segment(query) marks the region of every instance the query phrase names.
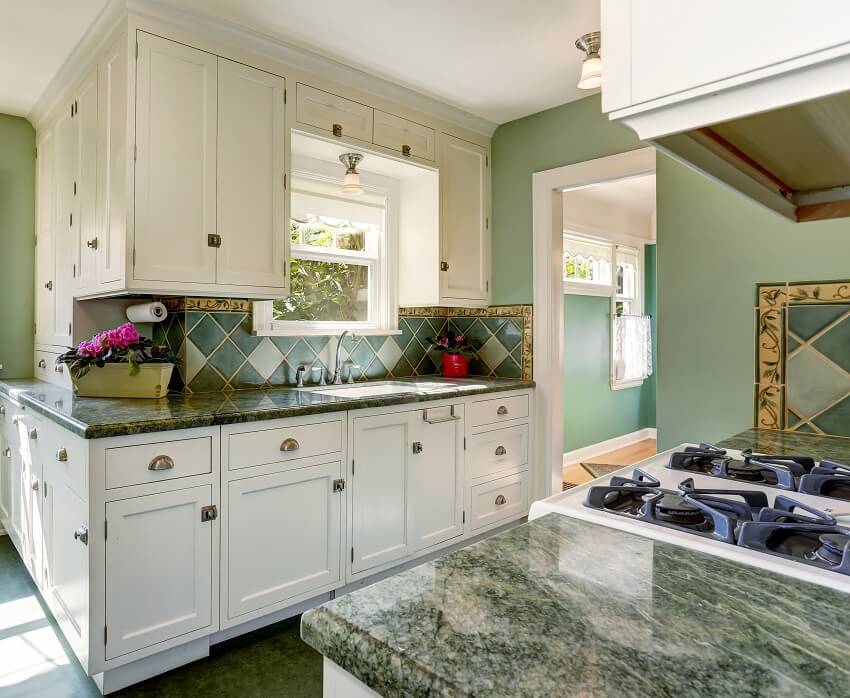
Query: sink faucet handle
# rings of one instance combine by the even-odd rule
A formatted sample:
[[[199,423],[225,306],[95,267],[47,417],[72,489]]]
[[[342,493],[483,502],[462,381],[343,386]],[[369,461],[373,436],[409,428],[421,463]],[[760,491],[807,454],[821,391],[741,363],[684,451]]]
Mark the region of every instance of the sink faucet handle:
[[[306,369],[305,365],[299,365],[296,370],[296,387],[304,387],[303,379],[303,375]]]
[[[354,383],[354,378],[353,373],[355,369],[360,369],[361,367],[360,365],[349,361],[347,363],[349,367],[347,383],[352,384]]]
[[[316,377],[318,371],[318,379],[314,378],[314,382],[317,382],[318,385],[323,386],[327,385],[325,375],[325,368],[322,366],[314,366],[311,370]]]

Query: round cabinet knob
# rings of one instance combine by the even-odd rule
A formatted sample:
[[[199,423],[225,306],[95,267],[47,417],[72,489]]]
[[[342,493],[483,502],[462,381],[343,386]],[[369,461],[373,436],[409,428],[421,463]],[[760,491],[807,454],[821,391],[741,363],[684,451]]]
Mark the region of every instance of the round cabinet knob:
[[[98,246],[98,240],[99,239],[95,238],[91,240],[88,240],[86,244],[88,248],[89,248],[93,250],[97,250]]]
[[[34,479],[31,484],[31,487],[32,491],[37,492],[39,489],[39,481],[36,479]]]
[[[88,541],[88,531],[87,527],[83,525],[74,531],[74,539],[79,541],[82,543],[87,545]]]
[[[39,368],[44,369],[46,368],[46,362],[44,359],[40,359],[42,360],[39,360],[38,365]]]
[[[50,291],[53,289],[53,282],[51,281],[49,281],[44,284],[44,288]]]
[[[497,415],[502,416],[504,416],[508,414],[508,410],[506,406],[502,405],[498,407],[497,411]]]
[[[411,155],[411,146],[405,144],[403,145],[402,146],[402,152],[403,156],[408,157]]]
[[[281,443],[280,450],[282,452],[293,452],[299,450],[300,446],[299,442],[293,438],[287,438]]]
[[[6,414],[6,408],[4,405],[0,405],[0,416],[5,416]]]
[[[64,366],[61,364],[56,364],[54,367],[54,371],[57,373],[62,374],[64,371]]]
[[[63,447],[58,450],[56,454],[56,460],[59,462],[68,462],[68,455],[67,450]]]
[[[33,440],[37,440],[38,436],[37,429],[35,428],[31,428],[33,429],[30,429],[28,434],[30,439]]]
[[[332,131],[333,135],[337,137],[341,137],[343,133],[343,128],[341,124],[334,123],[332,126]]]
[[[3,454],[5,458],[10,458],[11,456],[11,448],[7,447],[4,451]]]
[[[495,453],[496,456],[503,456],[507,454],[507,452],[504,446],[501,445],[496,448]]]
[[[175,465],[174,460],[170,457],[166,455],[159,455],[152,459],[147,468],[152,471],[161,471],[173,469]]]
[[[497,496],[495,500],[495,504],[499,506],[506,504],[507,500],[506,500],[505,496],[501,494]]]

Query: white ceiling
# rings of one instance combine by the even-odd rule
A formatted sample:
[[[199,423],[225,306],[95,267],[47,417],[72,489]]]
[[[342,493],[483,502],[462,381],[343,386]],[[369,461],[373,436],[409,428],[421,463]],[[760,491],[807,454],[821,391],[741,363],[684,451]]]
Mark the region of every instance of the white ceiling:
[[[653,215],[656,205],[656,176],[652,174],[602,183],[564,192],[563,199],[565,228],[569,229],[575,225],[580,226],[579,232],[591,233],[593,227],[598,227],[600,233],[619,232],[642,238],[655,239],[655,230]]]
[[[394,0],[165,0],[166,4],[224,20],[273,36],[431,96],[495,123],[501,123],[588,95],[576,87],[582,53],[573,44],[581,34],[599,29],[599,0],[430,0],[424,3]]]
[[[0,113],[24,116],[28,114],[49,83],[105,5],[108,0],[0,0],[0,105]]]

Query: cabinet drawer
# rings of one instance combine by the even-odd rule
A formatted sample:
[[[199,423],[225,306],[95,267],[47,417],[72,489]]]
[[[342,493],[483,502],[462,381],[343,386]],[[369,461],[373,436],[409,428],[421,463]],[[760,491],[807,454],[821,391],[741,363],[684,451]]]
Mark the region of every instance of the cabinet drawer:
[[[428,127],[376,109],[374,115],[374,143],[402,153],[402,154],[433,161],[435,157],[435,130]]]
[[[527,489],[527,481],[528,473],[526,471],[515,475],[505,477],[486,483],[472,487],[471,492],[471,526],[473,530],[485,527],[497,522],[520,516],[526,511],[528,494]]]
[[[34,375],[37,379],[70,389],[71,383],[68,367],[64,365],[56,365],[55,360],[61,354],[40,350],[36,350],[34,356]]]
[[[301,123],[316,127],[343,138],[351,138],[371,143],[373,127],[373,108],[309,86],[299,83],[296,89],[296,120]]]
[[[476,479],[508,470],[519,470],[527,464],[528,458],[528,442],[529,428],[527,424],[473,435],[470,440],[470,478]]]
[[[480,426],[519,419],[529,417],[529,396],[525,394],[479,401],[472,403],[470,411],[470,423],[472,427]]]
[[[212,437],[197,438],[111,448],[105,450],[105,479],[107,489],[150,483],[166,480],[210,473],[212,469]]]
[[[230,434],[228,441],[228,469],[232,470],[254,466],[282,462],[314,456],[338,452],[342,450],[342,425],[339,420],[314,424],[303,424],[249,432]]]
[[[86,442],[74,437],[63,429],[51,424],[45,424],[42,428],[43,435],[41,453],[46,472],[50,474],[51,478],[57,477],[66,483],[69,488],[86,502],[88,498],[88,451]]]

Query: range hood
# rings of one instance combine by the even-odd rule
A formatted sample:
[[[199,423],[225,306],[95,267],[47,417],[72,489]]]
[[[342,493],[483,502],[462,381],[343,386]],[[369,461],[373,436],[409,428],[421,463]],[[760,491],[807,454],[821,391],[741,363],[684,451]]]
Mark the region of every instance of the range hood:
[[[675,134],[656,138],[652,141],[659,149],[717,180],[743,193],[793,221],[802,222],[834,218],[850,217],[850,91],[764,112],[757,113]]]
[[[672,0],[601,0],[603,77],[602,111],[637,132],[638,137],[696,170],[745,195],[794,222],[850,217],[850,3],[846,0],[820,0],[802,12],[784,12],[771,0],[716,0],[709,13],[696,4]]]

